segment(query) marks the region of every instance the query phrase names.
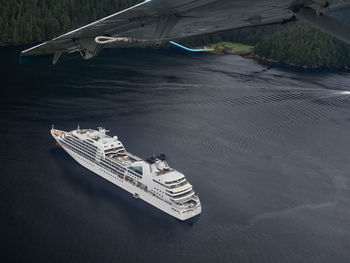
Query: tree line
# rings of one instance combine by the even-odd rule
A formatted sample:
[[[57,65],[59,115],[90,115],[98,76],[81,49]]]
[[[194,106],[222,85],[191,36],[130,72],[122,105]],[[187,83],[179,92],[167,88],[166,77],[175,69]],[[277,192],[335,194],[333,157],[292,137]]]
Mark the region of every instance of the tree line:
[[[26,42],[41,41],[48,40],[61,34],[114,13],[140,2],[140,0],[0,0],[0,43],[5,43],[14,44]]]
[[[267,58],[279,61],[284,64],[289,64],[311,68],[350,68],[350,46],[308,25],[296,24],[295,25],[287,27],[271,35],[265,37],[258,42],[255,47],[255,54]]]

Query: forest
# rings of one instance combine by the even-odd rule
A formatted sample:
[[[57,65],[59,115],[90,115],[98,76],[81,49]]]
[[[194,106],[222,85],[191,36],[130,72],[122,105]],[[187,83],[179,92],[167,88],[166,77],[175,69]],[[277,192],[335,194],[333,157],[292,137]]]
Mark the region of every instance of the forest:
[[[343,43],[322,32],[307,25],[299,23],[281,26],[280,25],[234,31],[183,40],[182,43],[193,46],[202,46],[221,41],[227,41],[255,45],[255,54],[263,58],[276,60],[286,64],[311,68],[350,68],[350,46]],[[133,5],[141,1],[137,0],[25,0],[0,0],[1,7],[0,12],[0,44],[16,44],[49,40],[63,33],[101,18]],[[349,12],[335,15],[349,22]]]
[[[283,64],[301,66],[309,68],[350,68],[350,46],[340,41],[335,39],[327,34],[315,29],[309,25],[298,24],[289,26],[277,32],[258,41],[255,47],[255,54],[267,58],[279,61]]]
[[[28,42],[32,42],[48,40],[61,34],[99,19],[142,1],[139,0],[0,0],[0,29],[0,43],[5,43],[14,44]]]

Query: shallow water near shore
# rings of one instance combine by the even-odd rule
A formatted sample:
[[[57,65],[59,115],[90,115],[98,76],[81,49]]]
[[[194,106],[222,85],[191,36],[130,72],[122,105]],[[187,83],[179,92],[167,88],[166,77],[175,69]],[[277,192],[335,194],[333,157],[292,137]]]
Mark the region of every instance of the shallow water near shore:
[[[1,161],[0,216],[2,252],[6,262],[267,262],[350,262],[350,157],[350,74],[341,72],[298,72],[263,66],[254,61],[233,55],[187,54],[181,51],[141,49],[105,50],[93,61],[83,61],[75,55],[66,56],[54,67],[49,60],[37,61],[31,64],[18,65],[18,53],[21,47],[1,47],[0,54],[3,59],[0,66],[2,80],[0,102],[0,155]],[[192,222],[181,222],[146,204],[80,166],[61,149],[57,148],[49,133],[52,123],[59,129],[93,128],[101,125],[111,130],[111,135],[118,135],[128,151],[144,158],[160,153],[165,153],[171,166],[183,172],[199,194],[203,209],[201,216]]]

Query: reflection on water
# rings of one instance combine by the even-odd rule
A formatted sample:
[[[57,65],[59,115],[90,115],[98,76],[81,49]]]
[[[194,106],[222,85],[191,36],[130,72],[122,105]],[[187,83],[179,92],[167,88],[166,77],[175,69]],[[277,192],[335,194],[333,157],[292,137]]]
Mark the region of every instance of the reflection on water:
[[[61,261],[180,262],[349,262],[349,181],[350,75],[345,73],[303,73],[264,67],[253,61],[234,56],[220,56],[207,54],[191,55],[176,51],[130,50],[105,50],[101,56],[92,61],[83,61],[67,55],[54,68],[48,60],[20,66],[16,64],[17,48],[1,48],[2,64],[0,147],[2,183],[0,188],[2,237],[5,255],[19,261]],[[48,131],[54,122],[56,128],[75,129],[78,124],[83,127],[105,126],[121,139],[128,150],[144,158],[161,151],[170,156],[170,165],[184,172],[199,193],[204,211],[196,222],[181,223],[131,196],[76,164],[68,155],[57,148]]]

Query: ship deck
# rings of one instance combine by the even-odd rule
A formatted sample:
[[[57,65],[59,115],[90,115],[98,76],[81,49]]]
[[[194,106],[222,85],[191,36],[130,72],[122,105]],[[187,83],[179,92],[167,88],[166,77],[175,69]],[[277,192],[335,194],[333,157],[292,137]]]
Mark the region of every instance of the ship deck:
[[[134,155],[128,152],[125,152],[125,155],[121,155],[113,154],[106,155],[106,158],[108,158],[111,160],[116,161],[126,167],[130,166],[133,163],[138,161],[142,161],[142,159],[141,158]]]
[[[95,130],[91,129],[78,129],[80,130],[76,130],[76,132],[82,135],[89,132],[95,132]]]
[[[60,130],[53,129],[52,128],[51,133],[54,137],[58,137],[62,135],[62,134],[66,134],[67,132]]]

